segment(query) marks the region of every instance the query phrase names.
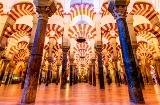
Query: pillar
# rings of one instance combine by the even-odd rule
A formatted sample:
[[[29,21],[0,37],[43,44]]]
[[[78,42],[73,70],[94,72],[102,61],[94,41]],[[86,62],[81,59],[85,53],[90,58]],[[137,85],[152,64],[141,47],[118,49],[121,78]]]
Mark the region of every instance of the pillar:
[[[153,81],[151,73],[151,70],[150,65],[147,61],[147,58],[146,61],[146,72],[148,79],[148,83],[149,85],[153,85],[154,84]]]
[[[92,71],[93,82],[93,86],[96,86],[96,79],[95,66],[95,59],[91,59],[92,65],[92,69],[93,73]]]
[[[7,66],[9,62],[10,61],[5,58],[3,58],[3,66],[0,77],[0,87],[2,83],[2,82],[5,72]]]
[[[36,7],[38,14],[39,12],[38,23],[35,36],[33,45],[30,57],[28,63],[27,73],[25,81],[24,90],[23,88],[21,103],[29,104],[30,103],[34,103],[36,98],[36,94],[37,90],[38,80],[40,69],[40,63],[41,65],[43,51],[44,45],[45,36],[47,23],[48,21],[48,17],[52,16],[56,10],[56,8],[54,4],[54,2],[48,1],[36,1],[38,0],[34,1],[34,2],[37,8]],[[43,4],[45,5],[42,5]]]
[[[155,68],[156,77],[158,81],[159,85],[160,83],[160,59],[155,59],[155,64],[156,70]]]
[[[102,53],[101,55],[102,49],[102,42],[98,43],[97,44],[95,47],[95,48],[98,54],[98,65],[99,75],[98,76],[100,85],[100,89],[105,89],[104,80],[103,70],[102,59]]]
[[[67,79],[66,74],[67,60],[67,53],[70,47],[68,46],[62,46],[63,55],[62,66],[62,70],[61,83],[61,89],[65,89],[66,87]]]
[[[56,85],[58,85],[59,81],[59,70],[61,65],[60,64],[60,63],[57,64],[57,68],[56,81]]]
[[[77,84],[76,83],[76,64],[74,62],[72,66],[73,66],[73,85]]]
[[[70,59],[70,86],[72,86],[72,83],[73,79],[72,81],[73,75],[73,63],[74,59]]]
[[[47,75],[46,86],[49,86],[47,85],[51,83],[51,67],[52,61],[52,57],[48,57],[48,68]]]
[[[13,71],[14,67],[14,66],[9,64],[9,69],[5,83],[6,86],[8,83],[9,83],[12,76]]]
[[[117,86],[120,86],[120,80],[118,68],[117,63],[117,58],[113,58],[112,60],[114,65],[115,74],[115,78]]]
[[[116,21],[118,28],[119,39],[120,41],[122,53],[124,65],[126,73],[127,80],[128,84],[128,90],[129,94],[130,102],[135,103],[145,103],[144,100],[142,92],[142,89],[140,88],[140,84],[138,76],[138,73],[136,68],[136,64],[133,53],[130,38],[128,28],[126,20],[126,16],[127,6],[129,4],[129,0],[128,1],[124,0],[119,1],[119,3],[117,0],[115,1],[109,1],[109,6],[108,10],[109,10],[116,20]]]
[[[93,81],[92,80],[92,63],[90,63],[89,66],[89,83],[91,86]]]

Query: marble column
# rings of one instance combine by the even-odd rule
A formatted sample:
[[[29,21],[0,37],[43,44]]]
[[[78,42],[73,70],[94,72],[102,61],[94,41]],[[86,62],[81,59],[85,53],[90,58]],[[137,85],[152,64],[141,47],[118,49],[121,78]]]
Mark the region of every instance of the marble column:
[[[92,73],[93,81],[93,86],[96,86],[96,79],[95,66],[95,59],[91,59],[92,65],[92,69],[93,73],[92,71],[93,75]]]
[[[118,70],[117,61],[117,59],[112,59],[112,60],[114,64],[115,76],[115,78],[117,86],[120,86],[120,78]]]
[[[138,76],[138,72],[136,68],[136,63],[134,57],[132,48],[130,38],[127,24],[126,20],[126,16],[127,6],[129,3],[129,1],[124,0],[117,2],[117,0],[115,2],[111,1],[110,0],[108,9],[114,17],[115,17],[118,28],[119,39],[120,41],[122,53],[124,65],[125,67],[126,75],[127,79],[128,87],[130,102],[135,103],[145,103],[144,100],[141,87],[140,86],[140,82]]]
[[[50,85],[51,79],[51,69],[52,57],[48,57],[48,67],[47,76],[46,85],[47,87],[49,83]]]
[[[67,79],[66,74],[67,60],[67,52],[68,52],[70,47],[68,46],[62,46],[63,55],[62,66],[62,70],[61,83],[61,89],[65,89],[66,87]]]
[[[152,78],[150,65],[149,62],[148,64],[146,60],[146,72],[148,79],[148,84],[150,85],[154,85],[153,79]]]
[[[59,70],[61,65],[58,63],[57,66],[57,70],[56,81],[56,85],[58,85],[59,81]]]
[[[73,75],[73,63],[74,59],[70,59],[70,86],[72,86],[72,83],[73,79],[72,81]]]
[[[9,62],[9,59],[8,61],[5,57],[3,60],[3,66],[0,77],[0,87],[2,83],[2,82],[6,69],[7,66]]]
[[[39,85],[41,85],[42,81],[42,73],[43,69],[41,67],[40,72],[39,81]]]
[[[98,76],[100,85],[100,89],[105,89],[104,80],[103,70],[102,59],[102,53],[101,55],[102,49],[102,45],[99,45],[95,46],[95,47],[98,54],[98,65],[99,75]]]
[[[158,83],[159,85],[160,83],[160,74],[159,76],[160,70],[160,59],[155,59],[155,72]]]
[[[74,62],[73,67],[73,85],[77,84],[76,83],[76,64]]]
[[[30,57],[29,58],[27,72],[27,76],[26,74],[24,89],[23,88],[21,103],[30,104],[28,103],[33,103],[35,102],[37,90],[38,80],[40,70],[40,66],[42,59],[44,44],[45,36],[46,32],[46,28],[48,20],[48,17],[52,16],[56,10],[56,5],[55,7],[54,2],[46,1],[41,1],[35,0],[34,2],[37,8],[36,7],[38,14],[39,12],[38,23],[35,36],[33,45]],[[48,5],[45,5],[46,3]],[[42,5],[43,3],[44,5]]]

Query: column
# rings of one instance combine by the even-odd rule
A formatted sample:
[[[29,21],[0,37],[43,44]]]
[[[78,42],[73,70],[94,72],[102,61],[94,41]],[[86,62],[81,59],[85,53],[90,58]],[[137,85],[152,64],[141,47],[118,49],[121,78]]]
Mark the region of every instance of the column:
[[[92,69],[93,73],[92,71],[93,82],[93,86],[96,86],[96,79],[95,66],[95,59],[91,59],[92,65]]]
[[[92,63],[90,63],[89,66],[89,84],[92,85]]]
[[[130,38],[128,28],[126,20],[126,16],[127,6],[128,5],[130,1],[122,0],[118,2],[117,0],[115,1],[109,1],[109,7],[108,9],[114,17],[115,17],[118,28],[119,38],[121,46],[122,53],[124,65],[125,67],[126,75],[127,79],[128,87],[130,102],[137,103],[145,103],[144,100],[142,92],[142,89],[140,88],[140,84],[138,76],[138,72],[136,68],[136,64],[133,53]]]
[[[151,72],[150,64],[148,62],[146,58],[146,72],[148,79],[148,83],[149,85],[153,85],[154,84],[153,81],[152,77]]]
[[[117,86],[120,86],[120,79],[118,70],[117,61],[118,61],[117,58],[113,58],[112,60],[114,65],[115,74],[115,78]]]
[[[47,85],[51,83],[51,67],[52,61],[52,57],[48,57],[48,68],[47,75],[46,86],[49,86]]]
[[[74,62],[72,66],[73,66],[73,85],[77,84],[76,83],[76,64]]]
[[[13,70],[14,70],[14,66],[10,64],[9,65],[9,69],[5,83],[6,86],[8,83],[9,83],[12,76]]]
[[[73,75],[73,63],[74,59],[70,59],[70,86],[72,86],[72,83],[73,79],[72,81]]]
[[[98,76],[100,85],[100,89],[105,89],[104,80],[103,70],[102,59],[102,53],[101,55],[102,49],[102,42],[98,43],[97,44],[95,47],[95,48],[98,54],[98,65],[99,75]]]
[[[59,71],[61,64],[59,63],[57,63],[57,70],[56,81],[56,85],[58,85],[59,81]]]
[[[56,8],[54,4],[54,2],[46,1],[34,1],[35,4],[37,8],[36,7],[38,14],[39,12],[38,23],[35,36],[33,45],[30,57],[28,63],[27,73],[25,81],[24,90],[23,88],[21,103],[29,104],[30,103],[34,103],[36,98],[37,87],[38,83],[38,79],[40,70],[40,66],[42,59],[43,50],[45,37],[46,32],[46,28],[48,20],[48,17],[52,16],[56,10]],[[48,5],[45,5],[46,3]],[[42,5],[43,3],[44,5]]]
[[[67,79],[66,74],[67,60],[67,53],[70,47],[68,46],[62,46],[63,55],[62,66],[62,70],[61,83],[61,89],[65,89],[66,87]]]
[[[1,58],[3,59],[3,66],[0,77],[0,85],[1,87],[2,82],[5,72],[7,66],[9,62],[10,61],[5,58]]]

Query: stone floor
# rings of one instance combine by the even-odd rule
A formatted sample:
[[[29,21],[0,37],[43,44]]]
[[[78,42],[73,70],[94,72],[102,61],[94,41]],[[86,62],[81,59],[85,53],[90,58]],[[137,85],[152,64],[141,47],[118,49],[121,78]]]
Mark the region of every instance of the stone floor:
[[[67,85],[67,88],[63,90],[61,90],[59,85],[51,84],[47,87],[43,84],[40,86],[38,86],[37,96],[35,104],[30,104],[33,105],[135,105],[131,103],[129,101],[127,86],[125,85],[121,85],[120,87],[116,87],[116,85],[115,84],[109,85],[111,86],[106,85],[106,89],[102,90],[99,89],[99,86],[94,87],[86,83],[80,83],[69,88],[69,85]],[[0,88],[0,105],[16,105],[20,104],[21,94],[20,84],[15,85],[11,84],[13,85],[4,86],[3,84]],[[145,89],[143,92],[146,104],[144,105],[160,105],[160,86],[154,85],[147,85]]]

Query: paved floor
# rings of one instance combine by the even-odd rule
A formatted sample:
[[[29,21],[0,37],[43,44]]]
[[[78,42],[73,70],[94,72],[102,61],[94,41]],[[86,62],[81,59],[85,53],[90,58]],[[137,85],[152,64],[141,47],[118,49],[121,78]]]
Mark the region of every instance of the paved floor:
[[[129,101],[127,86],[125,85],[121,85],[120,87],[116,87],[116,85],[115,84],[109,85],[111,86],[106,85],[106,89],[102,90],[99,89],[99,86],[94,87],[86,83],[80,83],[71,87],[70,88],[67,84],[67,89],[61,90],[59,85],[51,84],[47,87],[45,87],[45,85],[38,86],[38,89],[37,96],[35,104],[31,104],[34,105],[80,105],[135,105],[131,103]],[[18,85],[12,85],[14,84],[6,86],[2,85],[0,88],[0,105],[16,105],[20,104],[21,97],[21,93],[20,84]],[[160,105],[160,86],[154,85],[148,85],[144,91],[143,89],[143,92],[146,104],[144,105]]]

